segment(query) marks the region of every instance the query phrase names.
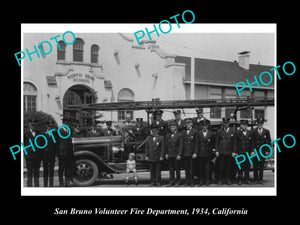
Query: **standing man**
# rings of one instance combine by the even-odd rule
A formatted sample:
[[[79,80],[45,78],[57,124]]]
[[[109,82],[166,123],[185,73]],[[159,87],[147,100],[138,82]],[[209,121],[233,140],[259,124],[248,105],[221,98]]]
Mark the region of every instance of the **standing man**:
[[[250,155],[252,144],[252,132],[247,129],[248,124],[248,120],[240,120],[240,127],[237,131],[236,134],[237,154],[239,155],[241,154],[246,155],[246,151]],[[241,169],[238,170],[238,185],[241,185],[243,181],[245,184],[250,184],[249,179],[250,163],[248,159],[241,165]]]
[[[199,142],[198,152],[200,176],[200,181],[199,186],[205,185],[208,186],[210,185],[210,163],[213,157],[213,153],[215,150],[215,133],[212,132],[209,128],[209,124],[210,124],[208,120],[203,120],[200,122],[201,128],[199,132]]]
[[[180,173],[180,163],[181,157],[179,153],[182,152],[183,145],[182,138],[182,134],[177,130],[178,126],[178,125],[177,121],[173,121],[170,123],[170,127],[171,133],[166,134],[165,143],[165,157],[168,161],[170,177],[168,187],[172,186],[175,184],[176,187],[180,186],[180,182],[181,178]],[[174,173],[176,170],[176,179]]]
[[[39,187],[39,185],[40,165],[43,157],[43,150],[38,149],[34,149],[33,145],[35,137],[39,134],[38,133],[36,129],[36,120],[32,119],[33,120],[30,120],[28,124],[28,128],[24,133],[23,147],[26,147],[30,145],[33,147],[30,147],[26,148],[26,155],[24,150],[27,170],[27,187],[31,187],[33,186],[32,181],[32,177],[34,181],[34,187]]]
[[[198,130],[202,129],[201,128],[201,124],[200,122],[204,120],[208,120],[206,121],[211,122],[203,116],[203,108],[198,108],[200,109],[196,109],[197,117],[193,118],[193,127]]]
[[[222,118],[223,124],[223,126],[217,131],[216,138],[216,156],[219,157],[220,163],[220,171],[219,173],[221,181],[222,182],[218,181],[220,182],[218,183],[231,185],[230,178],[230,172],[232,157],[236,156],[235,155],[235,133],[234,129],[229,127],[229,124],[230,118]]]
[[[184,130],[185,129],[185,125],[183,120],[181,118],[181,110],[177,110],[173,112],[175,117],[175,122],[176,122],[178,126],[177,127],[177,131],[180,132]]]
[[[163,136],[164,138],[167,133],[168,127],[168,126],[167,122],[162,119],[162,117],[163,111],[159,109],[160,110],[155,110],[154,113],[153,122],[152,120],[152,125],[156,125],[158,127],[159,131],[159,135]]]
[[[91,130],[87,132],[87,135],[85,136],[90,137],[96,137],[103,136],[101,132],[101,131],[96,129],[96,125],[92,125],[91,128]]]
[[[185,186],[194,186],[194,174],[195,170],[194,169],[198,152],[198,133],[196,129],[192,127],[193,123],[191,118],[187,118],[184,120],[186,128],[182,133],[183,145],[182,152],[179,154],[184,157],[185,177]]]
[[[112,121],[106,121],[106,127],[107,125],[106,129],[103,129],[103,136],[116,136],[116,132],[112,127]]]
[[[165,145],[163,136],[159,135],[159,127],[155,125],[152,125],[151,128],[152,135],[150,135],[147,137],[145,153],[145,160],[149,162],[150,164],[150,175],[151,181],[150,186],[161,186],[161,161],[163,161],[164,151],[164,145]]]
[[[264,120],[263,118],[259,118],[256,122],[257,122],[257,126],[258,127],[253,130],[253,148],[251,149],[255,148],[256,150],[260,148],[261,145],[266,144],[270,144],[271,140],[270,133],[268,129],[263,128]],[[259,162],[256,156],[255,158],[254,156],[253,161],[254,183],[262,184],[263,182],[263,176],[264,168],[265,158],[261,157]],[[262,154],[264,155],[268,155],[270,153],[265,149],[267,148],[263,148]],[[253,152],[252,150],[251,155],[255,154],[254,150]]]
[[[69,137],[64,139],[60,137],[58,142],[58,148],[59,168],[59,185],[62,187],[66,186],[68,187],[72,186],[75,169],[75,159],[73,151],[72,140],[70,132],[72,131],[68,129],[64,126],[59,130],[62,137]],[[62,122],[67,125],[69,121],[63,118]]]
[[[43,173],[44,179],[44,187],[48,187],[48,179],[49,181],[49,186],[53,188],[54,170],[55,158],[57,154],[58,144],[57,142],[59,138],[56,132],[56,131],[51,134],[51,130],[54,129],[54,124],[52,120],[51,120],[46,123],[46,128],[47,130],[45,136],[47,139],[48,144],[44,150],[43,165],[43,169],[44,169]],[[54,140],[52,136],[52,134],[54,136]]]

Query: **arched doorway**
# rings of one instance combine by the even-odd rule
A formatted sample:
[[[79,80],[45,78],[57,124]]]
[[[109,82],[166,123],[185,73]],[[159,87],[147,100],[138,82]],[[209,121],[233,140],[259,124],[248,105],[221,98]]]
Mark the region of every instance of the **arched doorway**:
[[[94,112],[81,112],[77,110],[73,110],[69,108],[67,108],[67,106],[74,105],[89,104],[96,103],[97,101],[97,96],[94,90],[87,86],[77,84],[79,85],[74,85],[69,88],[65,93],[63,97],[63,117],[65,118],[69,118],[79,123],[80,125],[85,126],[89,125],[94,122],[93,121],[94,116]]]

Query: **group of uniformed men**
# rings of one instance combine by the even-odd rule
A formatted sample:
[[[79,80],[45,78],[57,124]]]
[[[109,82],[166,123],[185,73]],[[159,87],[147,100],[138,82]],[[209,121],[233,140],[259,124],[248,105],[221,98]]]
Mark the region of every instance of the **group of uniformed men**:
[[[181,110],[174,111],[175,119],[169,125],[162,118],[163,111],[159,110],[155,111],[155,118],[151,124],[151,133],[148,137],[146,143],[146,159],[150,164],[150,175],[151,181],[150,186],[161,186],[161,161],[166,160],[168,161],[170,176],[168,186],[180,186],[181,181],[180,168],[180,164],[183,163],[185,172],[185,186],[195,186],[195,177],[199,178],[198,186],[205,185],[210,185],[211,181],[213,180],[220,184],[226,184],[230,185],[232,180],[235,180],[238,173],[238,184],[246,183],[250,184],[249,176],[250,166],[250,162],[246,160],[239,171],[234,159],[235,155],[249,153],[249,155],[254,154],[253,148],[257,149],[262,145],[271,142],[269,130],[263,128],[264,119],[257,119],[257,128],[251,130],[247,130],[248,120],[240,120],[240,127],[236,130],[228,125],[231,123],[229,118],[222,118],[222,126],[216,133],[211,131],[210,126],[210,121],[203,116],[203,109],[197,109],[197,118],[191,118],[181,119]],[[264,161],[263,157],[259,162],[255,157],[253,162],[254,178],[252,182],[262,184],[263,179]],[[212,179],[212,172],[215,173],[214,179]]]
[[[127,152],[133,152],[133,145],[141,147],[145,143],[145,159],[150,163],[150,177],[151,181],[150,186],[161,186],[161,161],[167,160],[170,174],[168,186],[180,186],[181,182],[180,166],[184,163],[185,177],[185,186],[195,186],[195,177],[199,178],[198,185],[210,185],[211,181],[215,181],[219,184],[231,184],[231,180],[235,179],[237,173],[239,186],[243,182],[249,184],[249,178],[250,164],[248,160],[241,164],[242,168],[238,169],[234,159],[236,155],[248,153],[249,155],[254,154],[253,148],[257,149],[264,144],[269,144],[271,140],[269,130],[263,128],[264,119],[257,119],[257,128],[251,130],[247,130],[248,120],[240,120],[240,127],[236,130],[229,126],[230,118],[222,118],[222,126],[216,133],[211,131],[210,126],[210,121],[203,116],[203,109],[196,109],[197,117],[182,119],[180,110],[174,111],[175,119],[168,123],[162,119],[163,110],[158,110],[154,111],[149,131],[148,127],[144,126],[142,118],[136,118],[136,126],[130,125],[130,119],[126,120],[122,129],[129,134],[127,145]],[[43,163],[43,170],[44,187],[48,186],[53,187],[53,181],[55,157],[57,154],[59,169],[58,173],[60,186],[72,186],[72,180],[74,176],[75,165],[75,161],[72,147],[71,138],[63,139],[59,138],[56,133],[52,133],[56,136],[56,143],[54,143],[50,133],[47,136],[48,144],[44,151],[32,151],[25,155],[27,171],[27,187],[33,187],[32,180],[33,177],[35,187],[39,187],[39,177],[41,160]],[[91,130],[83,133],[76,125],[72,127],[72,123],[64,118],[63,123],[71,126],[72,132],[72,137],[80,137],[113,136],[118,133],[112,128],[112,122],[107,120],[106,124],[107,128],[99,130],[93,125]],[[264,157],[259,162],[255,156],[253,160],[254,183],[262,183],[264,166]],[[24,146],[30,145],[29,139],[33,140],[39,134],[35,128],[35,122],[31,120],[24,134]],[[46,125],[48,131],[52,130],[54,125],[50,120]],[[61,136],[67,136],[68,129],[62,129],[61,133],[65,133]]]

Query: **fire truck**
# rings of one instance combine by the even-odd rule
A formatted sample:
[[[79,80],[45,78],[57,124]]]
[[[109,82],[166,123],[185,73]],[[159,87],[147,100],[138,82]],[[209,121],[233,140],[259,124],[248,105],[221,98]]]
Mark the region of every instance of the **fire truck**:
[[[83,187],[92,185],[97,179],[101,180],[101,176],[105,175],[112,176],[116,173],[124,173],[126,170],[126,162],[128,155],[124,147],[127,144],[123,134],[115,136],[83,137],[72,139],[74,153],[76,161],[76,171],[74,181],[75,185]],[[154,110],[161,109],[187,109],[223,107],[229,107],[234,109],[231,114],[231,126],[236,127],[238,123],[236,118],[236,114],[239,110],[243,110],[261,106],[274,106],[274,98],[263,98],[257,99],[246,97],[248,98],[217,99],[195,100],[162,101],[158,100],[146,101],[120,102],[77,105],[70,105],[65,107],[69,110],[100,112],[105,111],[132,110],[130,111],[141,110],[145,110],[147,114],[147,124],[150,125],[150,115]],[[136,154],[137,171],[148,171],[148,164],[145,159],[145,150],[142,142],[133,147]],[[221,121],[211,121],[211,128],[214,132],[221,127]],[[272,161],[268,161],[269,165],[265,165],[270,169],[274,169]],[[250,125],[252,129],[255,121],[252,117]],[[167,169],[166,162],[163,162],[162,169]]]

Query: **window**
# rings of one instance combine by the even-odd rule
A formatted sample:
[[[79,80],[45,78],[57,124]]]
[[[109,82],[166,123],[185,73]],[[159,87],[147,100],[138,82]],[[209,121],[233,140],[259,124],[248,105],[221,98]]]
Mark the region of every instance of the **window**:
[[[58,47],[57,45],[57,60],[65,60],[66,46],[66,45],[63,41],[59,41],[59,45],[61,48],[60,50]]]
[[[133,120],[133,111],[129,111],[122,110],[118,111],[118,121],[122,121],[126,119],[126,116],[127,114],[130,115],[130,120]]]
[[[28,82],[24,82],[24,84],[23,88],[24,88],[23,92],[24,108],[23,107],[24,112],[35,111],[37,110],[37,91],[36,87],[32,84]]]
[[[223,108],[219,107],[213,107],[215,108],[211,108],[210,111],[210,118],[221,118],[221,109]]]
[[[125,88],[123,89],[121,89],[118,94],[118,98],[117,100],[122,102],[122,101],[126,102],[127,101],[134,101],[135,95],[134,97],[134,93],[131,89]],[[121,110],[119,111],[118,112],[118,120],[124,120],[126,119],[126,115],[129,114],[131,118],[129,119],[133,120],[133,111]]]
[[[99,47],[96,45],[92,45],[91,48],[91,63],[98,63],[98,59]]]
[[[247,119],[253,118],[252,117],[252,110],[253,109],[250,108],[246,109],[240,110],[240,118]]]
[[[254,113],[255,111],[255,119],[262,118],[264,119],[265,117],[265,111],[261,109],[255,109]]]
[[[78,38],[77,37],[73,45],[73,61],[79,62],[83,62],[83,47],[84,43],[82,39]]]

